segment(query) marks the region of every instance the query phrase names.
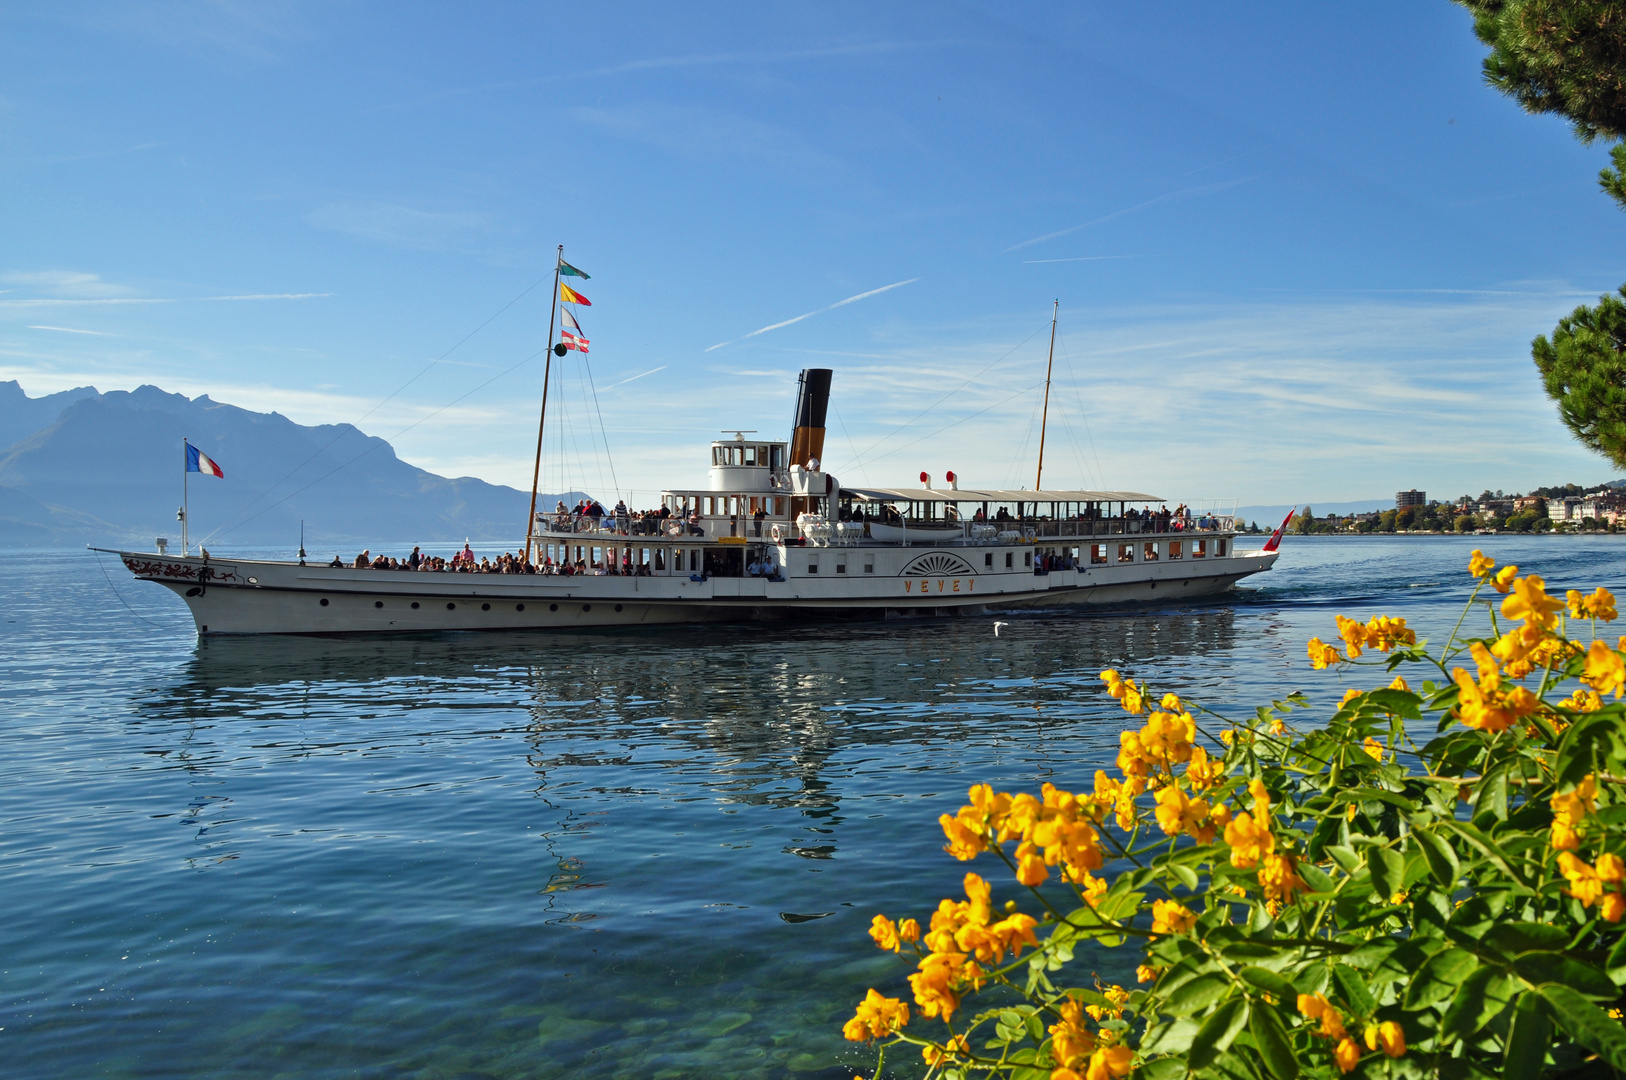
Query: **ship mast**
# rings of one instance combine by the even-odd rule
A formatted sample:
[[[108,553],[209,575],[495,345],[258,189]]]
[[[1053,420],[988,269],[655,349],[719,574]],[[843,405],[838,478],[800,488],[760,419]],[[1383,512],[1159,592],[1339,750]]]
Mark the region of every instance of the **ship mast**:
[[[560,296],[559,286],[562,264],[562,245],[558,245],[556,257],[555,282],[550,302],[550,318],[545,365],[544,386],[540,410],[537,446],[533,474],[533,482],[527,526],[527,537],[524,557],[527,562],[531,560],[536,518],[535,513],[545,424],[548,389],[551,378],[551,360],[553,356],[553,337]]]
[[[1042,473],[1048,409],[1048,398],[1050,389],[1054,350],[1057,316],[1059,312],[1059,298],[1054,303],[1053,309],[1052,332],[1045,384],[1044,405],[1041,426],[1041,435],[1038,454],[1038,465],[1035,486],[1035,490],[1042,490]]]

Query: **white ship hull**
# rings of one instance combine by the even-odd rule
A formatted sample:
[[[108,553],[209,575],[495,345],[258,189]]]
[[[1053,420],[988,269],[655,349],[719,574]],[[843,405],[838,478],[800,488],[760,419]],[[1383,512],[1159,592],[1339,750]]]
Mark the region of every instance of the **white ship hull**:
[[[166,586],[186,601],[201,634],[344,634],[602,627],[781,620],[978,614],[991,611],[1160,602],[1219,594],[1242,578],[1271,568],[1277,552],[1248,552],[1203,559],[1102,565],[1039,573],[1021,568],[1023,547],[941,549],[881,548],[788,548],[780,558],[788,576],[781,582],[760,577],[612,576],[421,572],[303,566],[292,563],[117,552],[136,577]],[[1002,568],[1009,552],[1016,569],[995,571],[971,565],[986,553]],[[822,576],[805,573],[809,553],[821,563]],[[853,573],[833,574],[838,556]],[[874,562],[874,572],[860,573],[866,555]]]

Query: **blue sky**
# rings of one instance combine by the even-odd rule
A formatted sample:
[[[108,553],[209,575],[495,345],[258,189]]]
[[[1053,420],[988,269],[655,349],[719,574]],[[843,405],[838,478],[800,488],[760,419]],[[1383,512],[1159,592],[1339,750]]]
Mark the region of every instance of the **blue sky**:
[[[594,276],[581,286],[596,402],[571,354],[542,486],[630,490],[640,504],[661,487],[702,483],[705,444],[725,427],[784,432],[800,367],[836,369],[827,465],[848,484],[902,484],[953,468],[968,486],[1031,486],[1051,300],[1061,303],[1045,486],[1103,486],[1256,503],[1377,498],[1414,485],[1440,496],[1611,477],[1608,465],[1573,444],[1539,389],[1527,345],[1564,313],[1625,281],[1626,218],[1595,187],[1606,154],[1483,86],[1468,14],[1449,2],[1359,4],[433,5],[43,4],[0,9],[0,375],[36,394],[88,383],[109,390],[149,383],[313,422],[351,421],[434,471],[528,486],[548,307],[553,247]]]

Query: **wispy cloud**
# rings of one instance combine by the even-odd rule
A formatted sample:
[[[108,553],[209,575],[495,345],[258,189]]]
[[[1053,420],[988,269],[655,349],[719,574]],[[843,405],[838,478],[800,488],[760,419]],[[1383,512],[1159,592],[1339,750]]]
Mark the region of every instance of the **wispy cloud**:
[[[318,228],[347,234],[390,245],[428,250],[443,250],[489,232],[489,218],[481,212],[427,210],[409,206],[379,201],[345,201],[323,205],[307,215],[306,222]]]
[[[179,298],[171,297],[167,298],[117,297],[93,299],[40,298],[0,301],[0,308],[127,305],[169,304],[199,302],[244,301],[285,301],[332,297],[333,293],[280,293],[276,294],[252,294]]]
[[[52,270],[36,271],[16,271],[0,273],[0,281],[10,284],[26,286],[59,297],[88,298],[103,298],[129,295],[133,290],[128,287],[105,281],[98,274],[76,271]]]
[[[1108,255],[1104,256],[1090,256],[1031,260],[1023,260],[1024,264],[1066,263],[1084,261],[1099,261],[1153,257],[1148,255]]]
[[[1113,212],[1080,224],[1028,239],[1004,249],[1001,255],[1051,240],[1131,214],[1155,205],[1174,200],[1216,193],[1257,179],[1264,174],[1255,175],[1212,184],[1195,186],[1179,189]]]
[[[917,282],[921,278],[917,277],[894,283],[861,293],[792,318],[751,331],[740,338],[727,341],[708,347],[704,352],[710,352],[753,337],[794,324],[816,315],[898,288]]]
[[[114,336],[103,332],[82,329],[61,327],[45,325],[29,325],[29,329],[49,331],[74,334],[98,336]]]

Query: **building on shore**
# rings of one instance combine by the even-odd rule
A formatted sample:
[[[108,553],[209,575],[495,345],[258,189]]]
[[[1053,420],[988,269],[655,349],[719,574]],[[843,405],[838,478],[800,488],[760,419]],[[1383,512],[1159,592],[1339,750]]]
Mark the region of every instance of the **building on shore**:
[[[1409,507],[1426,505],[1426,492],[1415,489],[1411,489],[1397,492],[1396,499],[1396,510],[1403,509]]]

